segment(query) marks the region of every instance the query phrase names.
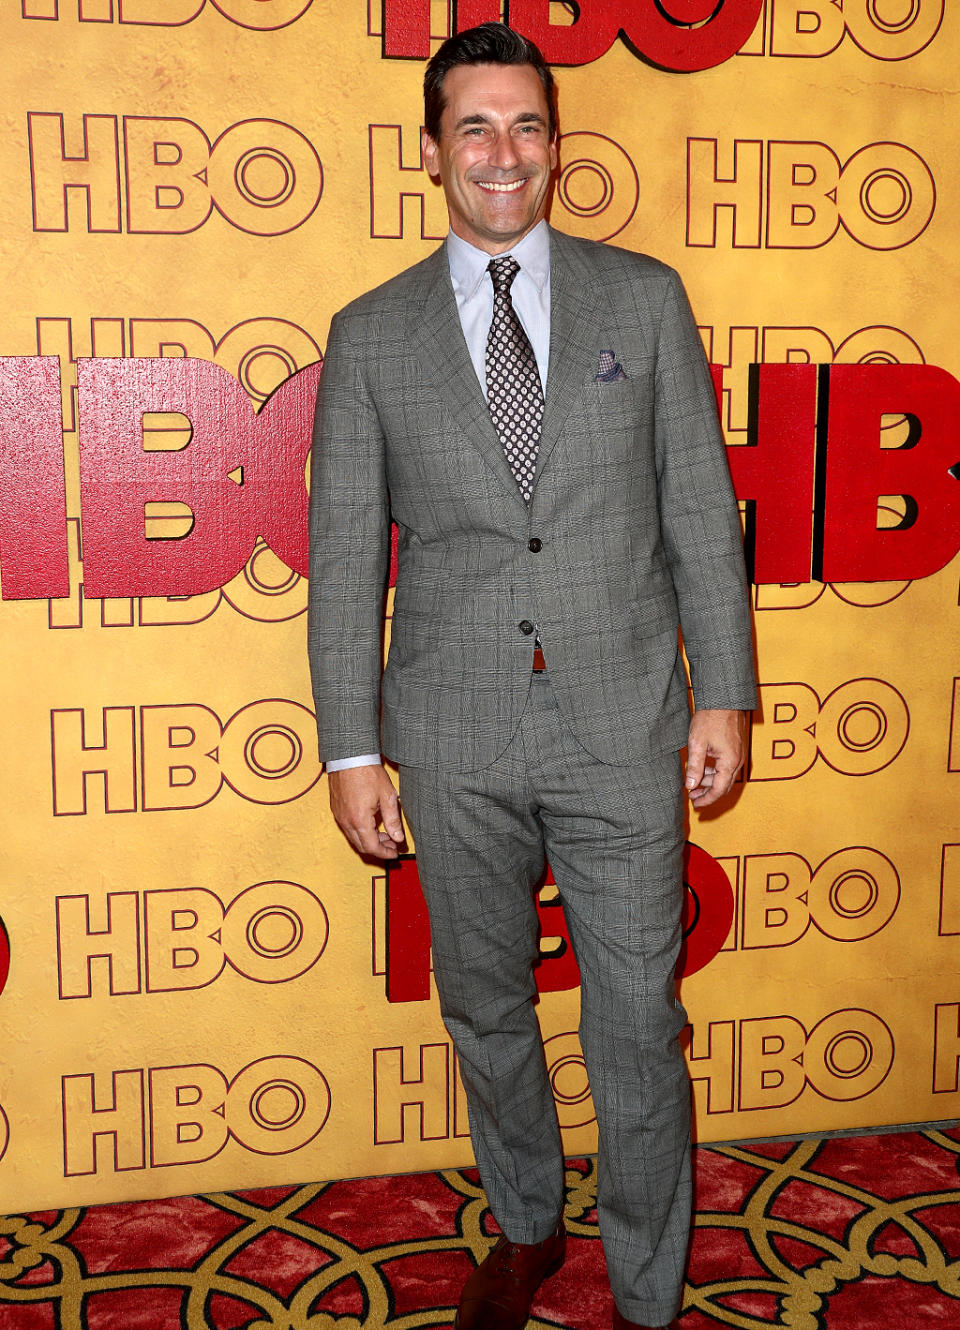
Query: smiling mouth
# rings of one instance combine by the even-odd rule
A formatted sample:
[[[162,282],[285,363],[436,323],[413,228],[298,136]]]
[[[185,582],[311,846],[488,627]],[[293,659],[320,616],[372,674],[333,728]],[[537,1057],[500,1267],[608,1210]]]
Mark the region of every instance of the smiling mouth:
[[[527,183],[526,177],[516,181],[507,183],[479,180],[475,182],[479,187],[483,189],[501,193],[510,193],[515,192],[521,188]]]

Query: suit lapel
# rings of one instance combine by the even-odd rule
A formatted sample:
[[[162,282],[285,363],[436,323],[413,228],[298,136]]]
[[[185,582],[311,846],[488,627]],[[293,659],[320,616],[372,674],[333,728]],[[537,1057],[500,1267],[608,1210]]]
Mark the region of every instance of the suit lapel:
[[[450,278],[445,247],[441,247],[424,263],[425,299],[410,317],[411,343],[421,363],[424,382],[433,383],[465,439],[478,450],[512,499],[524,503],[495,430],[464,339]],[[596,372],[601,328],[600,309],[590,271],[579,250],[564,235],[551,229],[551,317],[550,362],[545,397],[545,412],[536,472],[538,478],[582,391],[583,386]]]
[[[564,235],[551,229],[551,325],[549,369],[545,399],[545,413],[536,474],[539,476],[571,413],[582,392],[583,385],[596,372],[600,332],[600,310],[589,268],[583,261],[580,252],[568,243]]]
[[[411,317],[411,342],[421,362],[424,381],[434,385],[465,439],[478,450],[510,495],[522,504],[522,498],[494,427],[466,345],[450,280],[445,246],[432,255],[426,266],[427,288],[423,306]]]

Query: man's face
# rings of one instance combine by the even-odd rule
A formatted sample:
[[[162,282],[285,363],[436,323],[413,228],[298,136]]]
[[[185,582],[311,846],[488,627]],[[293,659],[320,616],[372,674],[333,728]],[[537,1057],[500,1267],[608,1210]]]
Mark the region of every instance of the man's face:
[[[442,182],[452,230],[463,239],[490,254],[504,253],[544,217],[552,172],[558,163],[556,141],[549,138],[547,100],[541,81],[531,65],[456,65],[445,77],[443,89],[445,99],[439,143],[423,133],[423,155],[428,171]]]

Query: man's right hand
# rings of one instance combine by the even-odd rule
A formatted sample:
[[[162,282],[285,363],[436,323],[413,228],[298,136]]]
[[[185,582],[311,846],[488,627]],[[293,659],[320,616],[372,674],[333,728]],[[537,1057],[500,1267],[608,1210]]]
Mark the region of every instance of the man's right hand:
[[[328,774],[330,804],[335,820],[351,844],[362,854],[385,860],[397,858],[405,838],[399,808],[398,795],[385,769],[379,763],[342,769]]]

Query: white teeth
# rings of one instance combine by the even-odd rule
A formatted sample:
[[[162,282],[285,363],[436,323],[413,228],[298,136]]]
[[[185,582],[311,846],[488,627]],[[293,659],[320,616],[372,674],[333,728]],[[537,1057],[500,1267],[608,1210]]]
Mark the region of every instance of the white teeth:
[[[525,184],[525,180],[518,180],[518,181],[503,184],[489,181],[479,181],[477,182],[482,188],[489,189],[499,192],[513,192],[517,190]]]

